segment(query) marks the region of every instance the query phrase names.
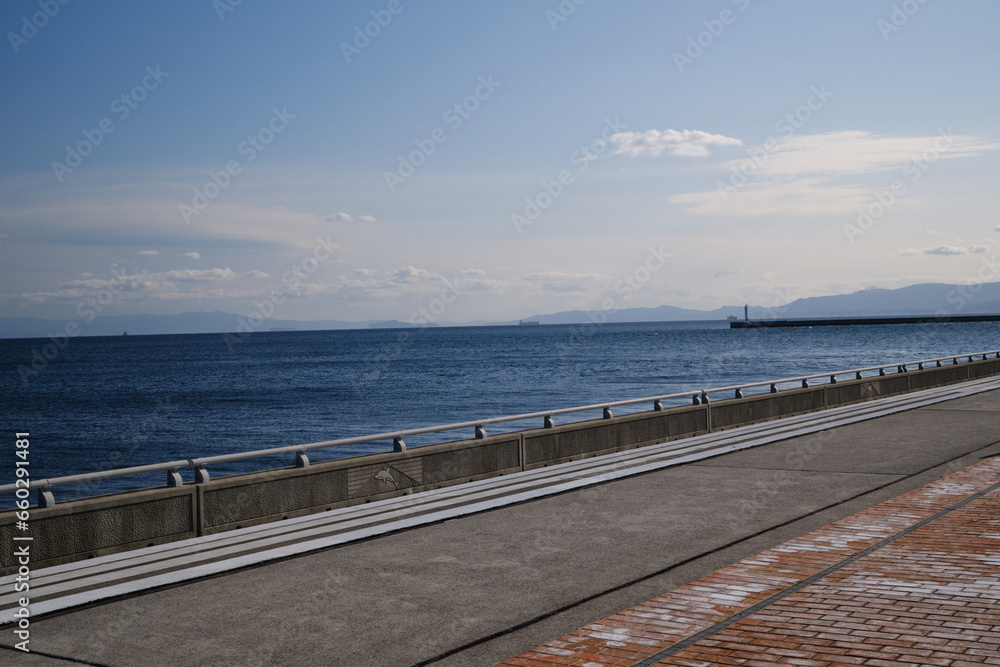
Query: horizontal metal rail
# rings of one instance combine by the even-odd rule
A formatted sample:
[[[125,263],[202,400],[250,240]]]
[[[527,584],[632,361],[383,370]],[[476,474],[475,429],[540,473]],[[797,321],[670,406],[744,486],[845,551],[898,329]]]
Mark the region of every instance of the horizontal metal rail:
[[[970,363],[978,357],[985,361],[991,354],[996,358],[1000,358],[1000,351],[986,352],[936,358],[910,362],[865,367],[863,368],[793,377],[780,380],[741,384],[705,390],[702,395],[723,392],[736,392],[736,398],[742,398],[742,389],[765,386],[769,386],[772,393],[777,393],[777,384],[800,383],[803,388],[809,387],[808,380],[828,377],[830,385],[837,383],[837,376],[852,374],[858,379],[863,379],[863,373],[877,371],[879,376],[886,376],[885,368],[895,368],[897,373],[906,373],[912,365],[918,370],[924,370],[926,364],[934,364],[934,367],[943,367],[949,361],[952,365],[960,363],[959,359],[966,359]]]
[[[985,360],[992,356],[1000,360],[1000,350],[966,354],[792,377],[783,379],[735,385],[573,407],[386,432],[377,434],[244,452],[181,460],[45,479],[31,480],[29,488],[39,489],[39,505],[45,507],[55,504],[50,487],[90,482],[157,472],[167,472],[167,486],[179,486],[184,483],[178,471],[194,467],[196,484],[209,481],[208,465],[212,465],[281,455],[294,454],[296,467],[309,466],[307,451],[372,442],[393,440],[394,452],[406,451],[404,437],[472,428],[478,440],[486,437],[485,426],[495,424],[543,418],[543,428],[553,428],[553,416],[590,411],[603,410],[603,419],[613,418],[612,408],[652,402],[653,411],[663,411],[663,401],[688,398],[695,404],[707,404],[712,394],[731,391],[735,398],[744,398],[743,389],[768,386],[771,393],[777,393],[780,385],[794,383],[803,388],[809,387],[809,381],[828,377],[828,384],[836,384],[838,376],[853,375],[855,379],[862,379],[865,373],[877,372],[879,376],[886,376],[886,369],[894,369],[896,374],[907,373],[912,368],[923,370],[928,363],[938,367],[962,363],[964,358],[969,364],[978,358]],[[15,493],[25,487],[15,484],[0,485],[0,493]]]

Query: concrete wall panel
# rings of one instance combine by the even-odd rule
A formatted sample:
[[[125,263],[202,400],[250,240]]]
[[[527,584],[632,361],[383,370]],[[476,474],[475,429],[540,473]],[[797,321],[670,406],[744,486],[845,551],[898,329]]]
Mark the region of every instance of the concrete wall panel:
[[[24,544],[13,540],[15,536],[31,536],[30,549],[32,569],[78,560],[89,555],[102,555],[196,536],[194,488],[162,488],[94,497],[61,503],[51,508],[31,508],[28,532],[17,530],[14,512],[0,513],[0,576],[16,571],[14,549]]]
[[[497,473],[520,469],[520,438],[516,434],[512,439],[479,446],[472,444],[465,448],[423,456],[423,483],[428,484],[438,484],[450,481],[460,481],[490,473]]]

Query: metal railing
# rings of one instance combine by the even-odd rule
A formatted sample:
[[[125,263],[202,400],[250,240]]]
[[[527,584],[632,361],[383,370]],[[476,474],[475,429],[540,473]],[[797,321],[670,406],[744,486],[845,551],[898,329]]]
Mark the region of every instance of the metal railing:
[[[663,411],[663,401],[690,398],[693,405],[708,404],[712,394],[730,392],[738,399],[744,397],[743,389],[769,386],[770,393],[778,393],[780,385],[795,384],[808,389],[810,380],[828,378],[828,384],[836,384],[838,376],[853,375],[855,379],[864,379],[864,373],[878,372],[878,376],[886,376],[886,369],[895,369],[895,374],[908,373],[911,367],[922,371],[928,363],[937,367],[959,364],[965,358],[969,364],[978,358],[986,360],[991,356],[1000,360],[1000,350],[976,353],[799,376],[777,380],[766,381],[617,401],[432,426],[393,431],[370,435],[236,453],[182,460],[30,481],[30,488],[38,489],[39,507],[53,506],[52,487],[160,472],[167,472],[167,486],[174,487],[183,485],[179,470],[193,468],[195,472],[195,483],[206,483],[210,478],[207,466],[294,453],[296,468],[309,466],[308,451],[372,442],[393,440],[393,451],[401,452],[406,450],[404,438],[409,436],[444,432],[472,428],[477,439],[486,438],[485,426],[502,423],[542,418],[544,428],[554,428],[554,416],[590,411],[603,410],[603,419],[613,419],[612,408],[651,402],[653,411]],[[14,484],[0,485],[0,493],[11,493],[25,487]]]

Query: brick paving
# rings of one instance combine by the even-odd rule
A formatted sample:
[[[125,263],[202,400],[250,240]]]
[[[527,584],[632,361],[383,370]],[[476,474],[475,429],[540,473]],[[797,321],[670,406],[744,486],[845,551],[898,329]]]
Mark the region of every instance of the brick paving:
[[[772,666],[777,665],[940,665],[953,667],[1000,665],[1000,489],[995,489],[858,558],[859,553],[1000,482],[1000,458],[991,458],[781,545],[595,623],[502,663],[506,667],[674,665],[705,667],[712,665]],[[656,662],[652,657],[703,631],[707,635]],[[801,588],[755,611],[749,608],[795,585]],[[856,559],[804,586],[803,581],[851,558]]]

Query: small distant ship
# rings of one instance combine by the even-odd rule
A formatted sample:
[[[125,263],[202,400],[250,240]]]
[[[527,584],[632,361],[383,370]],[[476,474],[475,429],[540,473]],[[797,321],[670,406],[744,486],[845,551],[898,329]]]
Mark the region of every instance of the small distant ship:
[[[735,316],[731,315],[726,318],[726,319],[731,322],[734,321],[739,321],[739,318]]]
[[[524,320],[520,320],[519,323],[520,326],[538,326],[540,325],[540,321],[535,320],[535,321]]]
[[[125,330],[122,335],[125,336],[129,335],[128,334],[127,330]]]

